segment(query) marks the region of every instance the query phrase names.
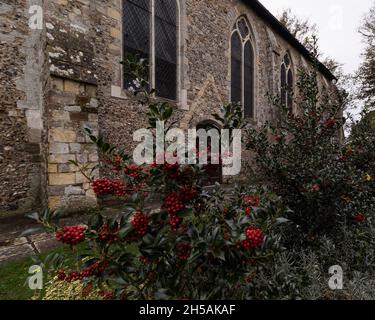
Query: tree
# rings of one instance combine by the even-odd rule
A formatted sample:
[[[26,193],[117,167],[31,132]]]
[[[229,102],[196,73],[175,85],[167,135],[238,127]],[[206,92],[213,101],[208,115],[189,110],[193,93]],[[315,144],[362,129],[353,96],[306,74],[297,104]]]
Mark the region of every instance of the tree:
[[[291,9],[289,8],[284,10],[278,18],[282,25],[284,25],[293,36],[300,42],[310,51],[312,55],[318,59],[324,56],[319,47],[318,28],[316,24],[307,19],[302,19],[293,13]],[[345,75],[342,68],[342,64],[330,57],[326,57],[322,59],[322,63],[339,79]]]
[[[289,8],[284,10],[278,18],[281,23],[288,29],[291,34],[305,46],[309,51],[313,51],[314,39],[318,39],[317,32],[318,34],[318,29],[316,24],[310,22],[308,19],[304,20],[301,19],[297,16],[293,14],[291,9]]]
[[[354,103],[353,83],[353,79],[352,75],[346,74],[343,68],[343,64],[331,57],[325,56],[322,52],[319,45],[318,28],[316,24],[307,19],[302,19],[293,13],[291,9],[284,9],[280,16],[278,18],[281,23],[287,28],[290,33],[306,47],[313,57],[321,61],[323,65],[325,65],[337,79],[336,85],[339,94],[345,103],[345,110],[352,108]]]
[[[368,14],[364,17],[362,25],[359,30],[360,35],[361,34],[366,46],[363,55],[364,60],[359,69],[356,76],[360,83],[360,87],[359,98],[364,100],[367,108],[374,109],[375,107],[375,2]]]

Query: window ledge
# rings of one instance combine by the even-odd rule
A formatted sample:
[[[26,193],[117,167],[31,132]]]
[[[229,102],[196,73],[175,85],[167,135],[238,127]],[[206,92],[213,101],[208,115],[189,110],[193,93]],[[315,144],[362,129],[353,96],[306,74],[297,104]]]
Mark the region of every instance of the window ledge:
[[[158,97],[152,98],[152,102],[166,102],[182,110],[189,110],[189,107],[187,101],[187,90],[181,90],[181,97],[180,101],[172,100]],[[132,99],[127,91],[128,90],[125,90],[119,86],[112,85],[111,88],[111,97],[119,99],[128,100]]]
[[[126,92],[121,87],[112,85],[111,88],[111,97],[117,98],[119,99],[128,100],[129,98]]]

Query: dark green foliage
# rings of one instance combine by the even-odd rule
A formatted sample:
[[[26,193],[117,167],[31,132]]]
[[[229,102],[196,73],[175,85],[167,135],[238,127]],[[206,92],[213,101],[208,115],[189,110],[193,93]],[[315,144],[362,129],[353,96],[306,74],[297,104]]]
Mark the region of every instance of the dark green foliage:
[[[265,124],[262,128],[248,129],[245,139],[246,145],[255,155],[256,168],[263,185],[251,187],[237,187],[225,195],[220,185],[210,189],[203,188],[204,167],[197,165],[170,165],[132,166],[127,157],[105,141],[88,133],[101,152],[111,160],[117,174],[126,174],[131,166],[134,173],[140,172],[141,179],[132,177],[132,187],[138,183],[143,187],[126,197],[123,211],[115,218],[108,219],[102,212],[93,213],[86,234],[87,251],[79,257],[78,270],[70,267],[67,271],[81,271],[100,261],[107,261],[108,267],[95,277],[83,279],[85,283],[94,282],[99,288],[104,284],[114,289],[117,299],[322,299],[367,298],[372,295],[371,282],[365,282],[374,275],[374,148],[374,133],[364,121],[355,128],[349,142],[345,143],[340,136],[344,121],[342,114],[344,100],[334,91],[321,93],[318,89],[316,72],[301,70],[298,83],[299,99],[295,99],[295,113],[281,104],[278,97],[270,99],[279,112],[277,122]],[[148,82],[140,76],[145,63],[129,60],[129,73],[137,77],[136,97],[149,106],[149,125],[154,129],[157,121],[171,122],[173,110],[167,103],[152,103],[152,90],[148,91]],[[244,127],[241,106],[230,104],[223,107],[222,115],[213,115],[223,128],[232,130]],[[345,292],[333,293],[327,286],[328,270],[331,265],[342,265],[348,285]],[[53,221],[54,213],[49,212],[40,215],[34,214],[32,218],[45,225],[50,232],[59,229]],[[158,194],[161,201],[160,210],[151,210],[148,205],[153,194]],[[53,261],[61,262],[57,257],[51,257]],[[107,180],[104,185],[113,183]]]

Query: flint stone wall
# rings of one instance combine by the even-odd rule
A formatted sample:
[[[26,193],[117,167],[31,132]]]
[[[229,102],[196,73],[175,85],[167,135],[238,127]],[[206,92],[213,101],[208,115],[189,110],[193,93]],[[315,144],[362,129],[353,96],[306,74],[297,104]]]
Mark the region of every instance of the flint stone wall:
[[[0,211],[30,210],[48,204],[53,208],[63,206],[74,210],[97,205],[97,200],[86,179],[70,161],[77,161],[94,167],[98,162],[98,152],[85,135],[83,129],[87,127],[107,138],[111,142],[132,153],[136,144],[133,140],[133,133],[140,128],[147,127],[146,108],[139,105],[122,87],[122,72],[120,62],[122,58],[122,0],[2,0],[0,4],[0,119]],[[230,38],[232,29],[238,17],[244,15],[250,23],[256,56],[255,74],[255,119],[248,125],[259,125],[278,116],[269,103],[266,94],[278,94],[280,65],[283,57],[287,51],[292,58],[295,78],[299,67],[309,65],[298,51],[287,42],[251,9],[240,1],[220,0],[178,0],[180,11],[179,67],[178,100],[172,103],[176,109],[176,118],[183,129],[193,128],[202,121],[213,120],[211,115],[220,111],[220,107],[229,101],[230,79]],[[33,3],[43,7],[44,30],[32,30],[27,26],[29,16],[28,9]],[[329,88],[334,86],[320,74],[321,84]],[[251,156],[245,153],[245,160]]]

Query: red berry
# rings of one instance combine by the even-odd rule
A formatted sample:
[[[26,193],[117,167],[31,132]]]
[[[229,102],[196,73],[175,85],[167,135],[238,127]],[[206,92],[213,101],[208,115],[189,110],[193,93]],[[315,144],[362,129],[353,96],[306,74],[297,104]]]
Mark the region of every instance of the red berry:
[[[64,281],[67,277],[67,276],[64,270],[59,270],[58,273],[58,278],[60,281]]]
[[[167,194],[164,200],[163,207],[169,215],[173,216],[184,210],[186,208],[186,204],[190,201],[191,201],[197,196],[197,192],[195,188],[193,188],[185,187],[184,189],[179,192],[174,192]]]
[[[361,223],[365,221],[366,220],[366,216],[364,214],[360,213],[359,213],[353,218],[359,223]]]
[[[71,246],[77,245],[85,241],[85,237],[86,227],[82,226],[74,226],[72,227],[66,227],[62,230],[56,233],[56,239],[60,242],[65,243],[63,244],[73,245]]]
[[[150,260],[147,258],[143,256],[141,256],[140,258],[139,256],[139,260],[142,264],[146,265],[150,264]]]
[[[141,238],[147,233],[149,226],[149,217],[145,214],[141,212],[137,212],[133,217],[131,223],[133,225],[135,232],[137,238]]]
[[[176,253],[179,259],[183,261],[187,261],[190,258],[192,249],[190,244],[182,243],[180,244],[178,244],[176,248]]]
[[[119,238],[118,237],[119,229],[115,230],[109,230],[108,226],[107,225],[103,225],[101,228],[100,233],[99,231],[100,238],[102,241],[110,243],[115,242],[117,242]]]
[[[151,270],[148,274],[148,278],[151,280],[155,280],[157,276],[156,272],[152,271]]]
[[[247,239],[242,242],[242,245],[244,249],[248,251],[249,250],[261,247],[263,245],[265,236],[264,235],[263,231],[260,229],[249,227],[246,231],[246,237]]]
[[[313,184],[312,191],[313,192],[317,193],[320,192],[321,189],[319,184],[315,184],[314,186]]]
[[[122,181],[117,181],[113,182],[107,179],[97,179],[92,183],[92,187],[97,196],[114,195],[121,197],[126,196],[128,192]]]
[[[164,166],[164,170],[167,176],[171,179],[177,179],[179,177],[180,173],[180,165],[177,163],[172,165],[167,163]]]
[[[259,196],[254,197],[248,196],[244,198],[243,203],[243,207],[259,207],[261,201]]]
[[[246,215],[249,216],[250,216],[252,212],[252,208],[251,207],[247,207],[245,210]]]
[[[179,216],[175,216],[173,217],[169,220],[169,224],[170,224],[172,230],[175,231],[178,229],[182,222],[182,218],[178,217]]]

